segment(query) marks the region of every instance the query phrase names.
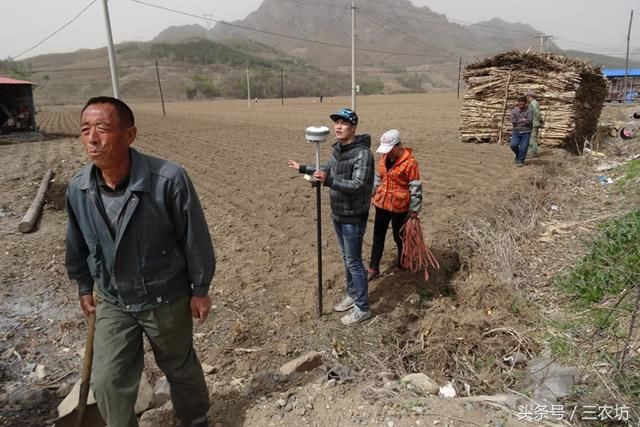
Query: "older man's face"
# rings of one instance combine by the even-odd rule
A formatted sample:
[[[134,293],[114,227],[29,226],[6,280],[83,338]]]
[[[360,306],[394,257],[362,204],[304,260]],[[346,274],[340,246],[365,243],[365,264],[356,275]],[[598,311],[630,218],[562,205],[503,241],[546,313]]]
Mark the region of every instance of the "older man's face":
[[[129,147],[134,141],[136,134],[136,128],[123,125],[114,106],[110,104],[95,104],[87,106],[81,117],[80,139],[85,148],[87,155],[99,169],[108,169],[113,168],[127,161]]]

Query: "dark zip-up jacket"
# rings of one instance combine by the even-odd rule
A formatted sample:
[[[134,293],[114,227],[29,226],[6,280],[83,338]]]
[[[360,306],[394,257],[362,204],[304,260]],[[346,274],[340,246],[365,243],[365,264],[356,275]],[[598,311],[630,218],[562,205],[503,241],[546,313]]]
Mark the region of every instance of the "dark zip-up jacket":
[[[140,153],[130,148],[131,165],[126,197],[115,237],[110,232],[101,213],[95,166],[89,165],[77,173],[69,183],[66,196],[68,219],[66,250],[66,266],[69,277],[78,283],[80,296],[90,294],[96,283],[98,295],[121,306],[125,311],[142,311],[167,303],[183,295],[206,296],[215,271],[215,255],[208,228],[197,194],[185,170],[172,162]]]
[[[328,175],[324,185],[330,188],[330,201],[333,220],[340,223],[359,223],[366,220],[370,207],[375,170],[375,162],[370,148],[372,140],[368,134],[357,135],[352,143],[343,146],[338,140],[332,146],[333,150],[332,155],[325,164],[320,166],[321,170],[326,171]],[[299,170],[301,173],[312,174],[315,170],[315,165],[301,165]]]

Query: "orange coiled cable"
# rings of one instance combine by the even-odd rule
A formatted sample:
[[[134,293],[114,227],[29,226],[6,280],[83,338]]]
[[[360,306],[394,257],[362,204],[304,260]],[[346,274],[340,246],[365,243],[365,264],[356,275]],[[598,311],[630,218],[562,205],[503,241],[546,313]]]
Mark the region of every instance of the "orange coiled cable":
[[[414,273],[424,270],[425,281],[429,279],[428,267],[439,269],[439,263],[427,245],[424,240],[420,219],[417,217],[409,217],[403,225],[400,231],[401,237],[403,241],[403,250],[401,262],[402,267],[407,269]]]

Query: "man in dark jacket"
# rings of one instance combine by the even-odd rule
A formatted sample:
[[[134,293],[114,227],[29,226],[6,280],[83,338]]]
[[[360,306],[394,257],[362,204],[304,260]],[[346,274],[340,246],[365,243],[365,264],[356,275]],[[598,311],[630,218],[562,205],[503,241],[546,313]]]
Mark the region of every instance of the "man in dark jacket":
[[[80,138],[92,163],[77,173],[69,183],[66,198],[68,216],[66,266],[70,278],[78,283],[81,308],[86,315],[96,312],[96,323],[92,385],[100,412],[110,426],[137,427],[134,406],[144,364],[143,334],[147,336],[157,362],[168,378],[175,413],[184,426],[206,426],[209,397],[202,369],[194,350],[192,339],[192,316],[202,322],[206,319],[211,303],[208,290],[215,271],[215,256],[205,217],[193,186],[184,169],[174,163],[140,153],[130,147],[137,134],[132,110],[122,101],[107,96],[89,99],[82,112]]]
[[[362,246],[370,207],[374,176],[374,159],[370,150],[371,140],[369,134],[355,135],[359,117],[350,109],[344,108],[329,116],[333,121],[337,142],[332,145],[333,150],[331,158],[317,170],[311,165],[301,165],[289,159],[288,165],[302,173],[312,174],[315,180],[330,188],[330,200],[333,223],[345,265],[346,275],[346,297],[333,307],[336,312],[352,311],[340,319],[344,325],[354,325],[371,317],[368,301],[368,289],[367,272],[362,259]]]
[[[527,155],[532,127],[533,117],[533,113],[528,104],[526,96],[520,96],[516,107],[511,112],[511,121],[513,126],[511,142],[511,148],[515,155],[515,164],[518,168],[523,166]]]

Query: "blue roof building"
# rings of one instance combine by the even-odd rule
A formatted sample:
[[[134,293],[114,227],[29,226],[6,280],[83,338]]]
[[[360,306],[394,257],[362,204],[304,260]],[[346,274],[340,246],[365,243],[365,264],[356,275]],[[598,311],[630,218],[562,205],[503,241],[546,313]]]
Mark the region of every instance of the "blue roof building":
[[[625,69],[602,68],[602,75],[609,81],[609,87],[606,101],[630,102],[638,100],[638,96],[640,92],[640,68],[631,68],[627,70],[627,78],[625,83]]]
[[[602,73],[605,78],[610,79],[618,77],[624,78],[625,74],[625,69],[620,69],[602,68]],[[629,68],[627,74],[628,77],[640,77],[640,68]]]

